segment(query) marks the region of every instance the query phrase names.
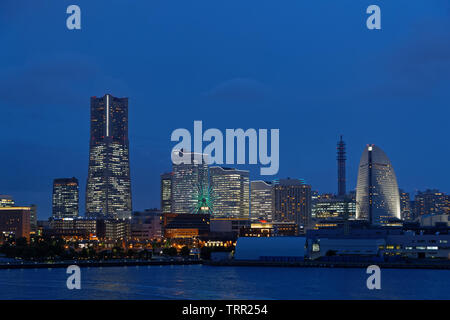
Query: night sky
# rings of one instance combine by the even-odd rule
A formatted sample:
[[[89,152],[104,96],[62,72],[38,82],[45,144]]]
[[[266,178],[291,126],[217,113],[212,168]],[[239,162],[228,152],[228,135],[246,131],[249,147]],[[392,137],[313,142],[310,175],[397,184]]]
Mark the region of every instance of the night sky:
[[[384,150],[393,164],[400,187],[412,193],[417,189],[434,188],[450,193],[449,162],[450,70],[450,5],[448,0],[422,1],[383,1],[215,0],[107,0],[0,0],[0,138],[0,194],[11,194],[18,204],[38,204],[38,219],[45,219],[51,215],[52,182],[54,178],[76,176],[80,181],[80,212],[84,215],[84,196],[88,167],[89,137],[89,105],[91,96],[103,96],[106,92],[119,97],[129,97],[129,126],[133,205],[135,211],[159,206],[159,174],[171,169],[170,152],[175,143],[170,141],[171,132],[179,127],[193,130],[193,120],[202,120],[204,129],[251,128],[280,128],[280,170],[277,177],[263,177],[268,180],[280,177],[303,178],[319,192],[336,192],[336,143],[340,134],[344,135],[348,150],[347,171],[348,189],[355,188],[358,162],[365,145],[372,142]],[[80,5],[82,12],[82,31],[69,31],[66,27],[66,7],[72,4]],[[382,14],[382,30],[367,30],[365,9],[372,4],[380,5]],[[259,178],[259,166],[242,166],[251,170],[252,179]]]

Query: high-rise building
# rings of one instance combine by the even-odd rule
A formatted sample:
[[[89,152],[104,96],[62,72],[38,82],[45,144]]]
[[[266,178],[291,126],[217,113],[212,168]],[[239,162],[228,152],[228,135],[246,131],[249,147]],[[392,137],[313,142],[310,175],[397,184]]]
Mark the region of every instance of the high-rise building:
[[[410,206],[410,194],[400,189],[399,191],[400,199],[400,203],[401,219],[405,221],[412,221],[413,219],[413,213]]]
[[[442,192],[436,189],[428,189],[424,191],[419,191],[415,196],[415,205],[416,217],[418,217],[427,214],[449,214],[448,201],[448,196]]]
[[[170,171],[170,173],[167,173],[161,174],[160,186],[161,190],[161,209],[162,213],[170,213],[172,210],[172,179],[173,175]]]
[[[54,179],[53,183],[52,206],[52,218],[74,218],[78,217],[79,213],[79,188],[78,179],[74,178],[62,178]]]
[[[252,220],[264,220],[270,222],[273,220],[274,202],[274,198],[273,183],[266,181],[252,181],[250,189],[251,189],[250,194],[251,216],[250,214]]]
[[[400,219],[400,207],[399,190],[395,173],[390,161],[384,152],[378,147],[374,145],[368,145],[363,152],[359,165],[356,200],[356,219],[369,220],[371,224],[380,225],[389,225],[393,220]]]
[[[37,205],[33,204],[31,204],[30,207],[30,231],[34,233],[37,231]]]
[[[197,213],[200,211],[209,211],[207,208],[212,207],[211,190],[209,184],[209,177],[207,160],[205,155],[197,153],[180,150],[176,150],[181,156],[191,160],[186,163],[173,163],[172,190],[172,213],[181,214]]]
[[[215,167],[210,167],[210,177],[211,187],[213,191],[213,217],[243,218],[248,219],[249,217],[249,171],[231,168]]]
[[[311,218],[312,201],[311,196],[311,186],[304,183],[303,180],[287,178],[289,179],[279,179],[274,187],[274,215],[273,220],[276,222],[293,222],[297,223],[299,227],[305,228],[309,226]]]
[[[346,169],[345,165],[346,157],[345,143],[342,138],[341,134],[340,139],[340,140],[337,144],[337,154],[338,176],[338,196],[343,197],[341,196],[345,196],[346,192]]]
[[[128,119],[128,98],[117,98],[107,94],[102,98],[91,97],[91,104],[90,150],[89,161],[89,166],[86,190],[86,215],[105,217],[105,216],[116,217],[119,212],[132,212],[132,205],[131,186],[129,160]]]

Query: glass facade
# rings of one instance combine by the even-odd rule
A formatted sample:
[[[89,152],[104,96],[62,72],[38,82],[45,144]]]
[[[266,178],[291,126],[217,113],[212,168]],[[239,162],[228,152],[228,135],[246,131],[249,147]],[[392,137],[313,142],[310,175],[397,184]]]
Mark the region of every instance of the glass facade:
[[[129,160],[128,119],[128,98],[116,98],[108,94],[101,98],[91,97],[91,120],[89,165],[88,178],[86,190],[86,215],[115,216],[120,212],[132,212],[131,186]]]
[[[384,225],[389,224],[391,219],[401,219],[400,206],[399,190],[394,170],[387,156],[379,147],[372,145],[368,145],[365,149],[360,160],[358,175],[356,197],[356,219],[369,220],[372,224],[379,225]]]
[[[173,174],[171,173],[165,173],[161,175],[161,209],[162,213],[170,213],[172,209],[172,180]]]
[[[399,190],[400,202],[401,218],[406,221],[410,221],[414,220],[413,213],[411,209],[410,202],[410,194],[407,192],[402,191],[404,190]]]
[[[352,200],[347,201],[343,199],[339,198],[331,198],[327,199],[323,198],[315,201],[312,210],[312,216],[317,219],[338,218],[345,218],[347,214],[349,218],[354,218],[356,214],[356,202]]]
[[[209,179],[208,166],[207,161],[203,161],[206,156],[198,153],[178,151],[173,151],[183,153],[183,156],[190,159],[189,163],[183,163],[173,164],[172,189],[172,213],[183,214],[194,213],[198,213],[199,206],[202,207],[202,201],[210,205]]]
[[[424,191],[419,191],[415,196],[416,217],[419,217],[423,215],[430,214],[450,214],[450,206],[448,200],[448,196],[442,192],[438,190],[434,189],[428,189]]]
[[[213,217],[243,218],[248,219],[249,217],[249,171],[235,169],[231,168],[211,167],[210,172],[211,186],[213,190],[214,197],[213,202]]]
[[[250,198],[251,210],[251,220],[265,220],[271,222],[273,218],[274,203],[273,192],[273,185],[271,182],[261,181],[251,181],[251,194]]]
[[[77,178],[61,178],[59,179],[55,179],[53,183],[52,206],[52,218],[74,218],[78,217],[79,213],[79,186]]]
[[[309,225],[311,217],[312,202],[311,193],[311,186],[306,184],[302,180],[296,179],[280,179],[274,187],[274,221],[279,222],[295,222],[299,226],[305,227]]]

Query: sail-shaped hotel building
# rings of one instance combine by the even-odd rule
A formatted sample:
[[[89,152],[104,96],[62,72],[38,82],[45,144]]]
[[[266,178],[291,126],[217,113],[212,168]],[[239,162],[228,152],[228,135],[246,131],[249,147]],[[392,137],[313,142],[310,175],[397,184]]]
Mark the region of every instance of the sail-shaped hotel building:
[[[400,218],[400,198],[396,175],[389,159],[383,151],[378,147],[374,145],[367,145],[363,152],[359,165],[356,194],[356,219],[367,220],[374,225],[387,225]]]

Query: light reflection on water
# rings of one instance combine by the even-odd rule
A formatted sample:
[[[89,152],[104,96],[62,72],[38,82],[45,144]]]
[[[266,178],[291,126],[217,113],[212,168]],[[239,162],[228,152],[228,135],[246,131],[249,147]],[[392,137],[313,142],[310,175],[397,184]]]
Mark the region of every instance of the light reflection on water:
[[[382,290],[367,290],[366,285],[367,275],[363,269],[291,268],[247,267],[213,267],[197,265],[187,265],[185,266],[166,266],[85,268],[81,269],[81,290],[68,290],[66,286],[67,275],[65,269],[0,270],[0,299],[450,299],[450,270],[412,270],[388,269],[382,270],[381,279]]]

